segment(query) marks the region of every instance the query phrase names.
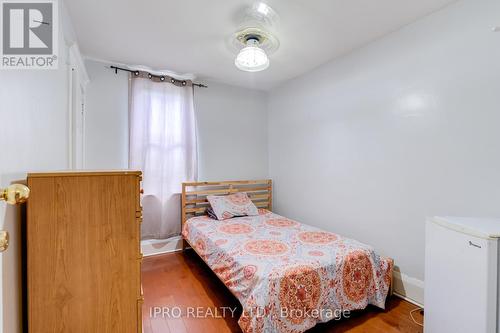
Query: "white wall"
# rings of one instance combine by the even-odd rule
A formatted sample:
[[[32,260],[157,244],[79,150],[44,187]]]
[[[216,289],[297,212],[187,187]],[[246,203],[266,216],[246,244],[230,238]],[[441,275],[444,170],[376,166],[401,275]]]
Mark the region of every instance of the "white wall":
[[[28,171],[67,169],[69,158],[69,132],[68,121],[69,71],[67,63],[69,46],[74,42],[70,21],[65,11],[61,6],[60,11],[60,19],[59,54],[59,70],[0,70],[0,122],[4,139],[0,141],[0,187],[4,187],[15,181],[24,180]],[[8,250],[0,255],[0,265],[2,273],[0,275],[0,332],[11,333],[19,332],[21,328],[21,295],[20,235],[21,213],[19,207],[7,206],[0,201],[0,228],[10,232],[10,245]]]
[[[424,274],[424,222],[427,216],[440,215],[481,216],[500,216],[500,34],[491,33],[491,28],[500,23],[500,2],[493,0],[468,0],[459,2],[338,60],[331,62],[272,91],[269,106],[269,153],[270,175],[275,180],[275,206],[278,212],[304,222],[354,238],[372,245],[382,254],[393,257],[403,274],[403,284],[398,291],[422,302],[422,281]]]
[[[197,118],[199,150],[199,180],[229,180],[266,178],[268,173],[267,134],[267,95],[263,92],[241,88],[213,82],[208,82],[209,89],[195,89],[195,109]]]
[[[210,88],[195,88],[195,110],[197,119],[199,151],[199,180],[252,179],[266,177],[268,168],[267,139],[267,100],[264,92],[235,87],[218,83],[204,81]],[[85,167],[91,169],[128,168],[128,74],[120,71],[117,75],[109,68],[109,64],[88,60],[86,66],[91,80],[87,87],[85,128],[86,126],[86,158]]]
[[[128,127],[128,72],[115,72],[109,69],[109,64],[89,60],[85,62],[90,81],[87,87],[86,94],[85,119],[85,157],[84,168],[89,169],[128,169],[128,142],[129,138]]]

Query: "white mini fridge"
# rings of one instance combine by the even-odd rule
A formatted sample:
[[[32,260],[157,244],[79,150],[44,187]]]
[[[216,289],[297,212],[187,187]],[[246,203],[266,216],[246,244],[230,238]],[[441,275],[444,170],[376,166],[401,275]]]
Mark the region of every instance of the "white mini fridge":
[[[450,217],[435,217],[427,221],[426,228],[425,269],[425,316],[424,333],[500,333],[499,280],[499,257],[500,219],[489,219]]]

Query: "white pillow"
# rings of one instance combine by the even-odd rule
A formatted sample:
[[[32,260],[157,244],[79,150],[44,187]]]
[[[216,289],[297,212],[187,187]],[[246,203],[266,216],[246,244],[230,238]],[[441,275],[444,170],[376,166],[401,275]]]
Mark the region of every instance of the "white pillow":
[[[239,216],[254,216],[258,215],[258,209],[253,203],[245,192],[240,192],[232,194],[225,196],[207,196],[207,199],[211,206],[215,214],[219,220],[223,220]]]

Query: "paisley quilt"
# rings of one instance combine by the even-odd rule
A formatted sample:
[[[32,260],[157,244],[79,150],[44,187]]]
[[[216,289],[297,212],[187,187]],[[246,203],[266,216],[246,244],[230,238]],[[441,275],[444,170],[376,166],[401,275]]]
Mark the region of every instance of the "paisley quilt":
[[[371,304],[383,308],[390,285],[393,263],[391,259],[378,256],[370,246],[281,216],[266,210],[259,210],[259,215],[235,218],[219,221],[203,216],[191,218],[184,224],[183,235],[193,248],[238,299],[242,305],[243,311],[238,323],[244,333],[278,332],[289,333],[303,332],[321,322],[325,322],[335,318],[346,311],[362,309]]]

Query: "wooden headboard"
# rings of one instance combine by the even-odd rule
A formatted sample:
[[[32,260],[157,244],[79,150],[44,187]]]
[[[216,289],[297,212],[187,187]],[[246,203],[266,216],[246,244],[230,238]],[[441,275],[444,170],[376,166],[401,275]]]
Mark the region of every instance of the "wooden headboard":
[[[181,227],[183,227],[185,222],[192,217],[206,214],[206,210],[209,206],[207,199],[207,195],[226,195],[238,192],[246,192],[250,198],[258,208],[264,208],[272,210],[272,180],[242,180],[240,181],[201,182],[188,182],[182,183],[181,210]]]

